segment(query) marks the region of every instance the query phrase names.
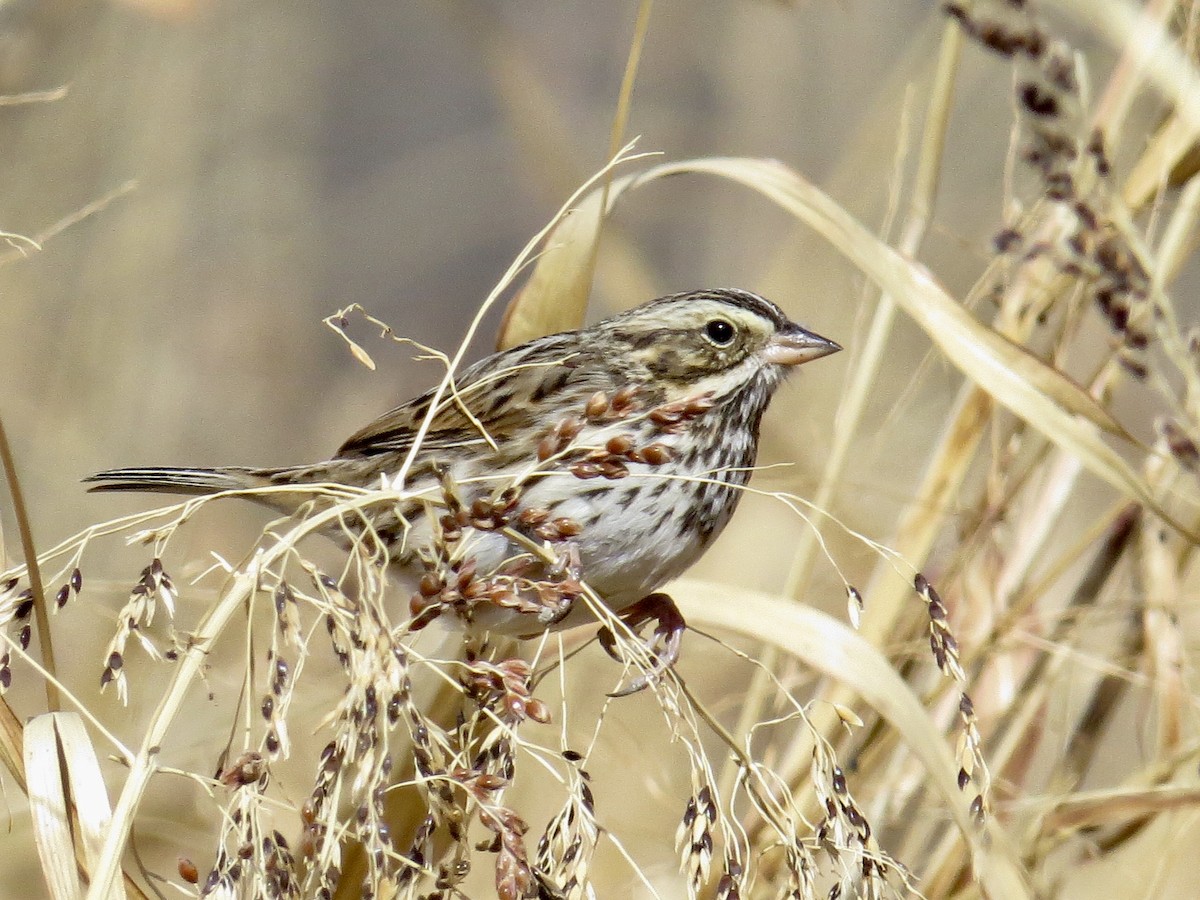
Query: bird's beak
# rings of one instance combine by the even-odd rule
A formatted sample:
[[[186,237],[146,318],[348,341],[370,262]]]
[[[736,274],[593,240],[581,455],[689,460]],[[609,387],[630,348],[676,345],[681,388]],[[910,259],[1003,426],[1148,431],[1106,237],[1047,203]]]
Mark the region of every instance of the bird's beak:
[[[805,329],[793,323],[780,330],[771,338],[763,352],[763,356],[768,363],[784,366],[796,366],[834,353],[843,349],[839,344]]]

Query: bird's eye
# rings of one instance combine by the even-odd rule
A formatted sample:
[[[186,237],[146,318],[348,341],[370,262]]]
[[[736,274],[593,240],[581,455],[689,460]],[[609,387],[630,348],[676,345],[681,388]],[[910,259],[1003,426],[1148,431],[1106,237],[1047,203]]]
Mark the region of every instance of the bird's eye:
[[[715,319],[709,321],[705,326],[705,334],[712,342],[720,346],[728,345],[733,339],[735,335],[735,328],[731,323],[723,319]]]

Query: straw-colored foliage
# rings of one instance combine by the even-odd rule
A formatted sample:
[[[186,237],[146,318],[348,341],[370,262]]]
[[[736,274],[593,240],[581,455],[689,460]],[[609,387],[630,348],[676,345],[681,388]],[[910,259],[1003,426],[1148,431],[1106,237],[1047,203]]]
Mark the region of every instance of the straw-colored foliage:
[[[727,534],[692,573],[667,588],[689,623],[679,663],[666,673],[570,567],[569,541],[525,542],[599,622],[533,639],[482,641],[443,621],[411,623],[424,601],[396,595],[371,515],[407,500],[406,466],[375,490],[314,485],[308,511],[231,541],[204,523],[221,511],[252,509],[226,496],[197,498],[100,522],[21,564],[32,539],[18,510],[0,580],[0,683],[7,692],[0,741],[12,827],[0,876],[9,887],[40,874],[52,898],[170,896],[321,897],[884,897],[1187,896],[1194,879],[1200,733],[1192,691],[1196,543],[1200,535],[1200,308],[1189,295],[1200,211],[1200,4],[1126,0],[950,0],[893,113],[851,138],[844,156],[893,160],[853,173],[891,198],[881,226],[763,144],[754,155],[660,159],[654,133],[627,141],[639,67],[655,54],[653,6],[642,3],[610,137],[613,159],[579,186],[500,278],[456,349],[432,352],[355,303],[325,319],[366,366],[412,348],[443,368],[435,402],[455,404],[455,377],[477,333],[505,347],[585,320],[591,284],[605,297],[648,299],[661,275],[622,223],[625,209],[712,179],[752,198],[773,228],[754,232],[765,292],[850,350],[784,391],[764,423],[762,463]],[[957,233],[937,216],[939,191],[957,170],[955,96],[980,69],[1007,86],[974,114],[992,128],[994,167],[972,184],[979,233]],[[519,98],[550,90],[495,41],[486,46],[519,124]],[[444,484],[444,563],[484,513],[462,509]],[[120,191],[14,250],[32,253],[86,216],[103,218]],[[485,591],[487,575],[457,564],[435,590]],[[821,241],[853,277],[809,276]],[[563,150],[563,135],[547,128],[534,143],[546,159]],[[340,526],[352,548],[341,554],[319,535]]]

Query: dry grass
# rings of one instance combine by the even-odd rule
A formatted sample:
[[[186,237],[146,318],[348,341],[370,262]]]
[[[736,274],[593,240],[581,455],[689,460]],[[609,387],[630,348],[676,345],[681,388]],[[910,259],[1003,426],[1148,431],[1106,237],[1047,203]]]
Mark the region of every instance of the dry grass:
[[[53,898],[186,895],[316,897],[986,897],[1191,895],[1199,744],[1192,686],[1194,551],[1200,532],[1200,338],[1187,297],[1199,210],[1200,75],[1194,62],[1200,9],[1195,3],[980,0],[949,3],[935,53],[906,94],[883,229],[784,163],[743,156],[657,161],[625,152],[585,183],[511,265],[452,354],[424,353],[445,366],[441,402],[454,403],[453,375],[490,308],[511,297],[498,341],[506,345],[582,318],[593,276],[603,296],[644,296],[655,275],[614,212],[657,191],[665,175],[693,185],[704,174],[764,197],[842,256],[869,284],[855,310],[819,326],[853,351],[842,386],[816,372],[769,414],[763,462],[802,460],[811,473],[763,466],[727,536],[692,574],[669,588],[690,624],[680,664],[634,697],[608,696],[651,665],[641,644],[607,615],[571,558],[569,528],[528,549],[551,563],[543,596],[591,604],[614,634],[619,665],[601,651],[591,626],[526,642],[477,645],[439,623],[417,629],[385,577],[370,514],[407,499],[402,475],[372,492],[316,487],[311,515],[273,522],[247,542],[206,525],[233,501],[210,497],[102,522],[0,575],[0,685],[8,691],[0,737],[15,822],[4,884],[40,876]],[[1006,164],[975,185],[981,203],[1005,210],[987,254],[962,254],[974,235],[950,232],[936,214],[942,183],[954,169],[955,96],[981,61],[1011,84],[1011,101],[982,115],[1007,130]],[[445,592],[490,597],[504,586],[454,563],[449,533],[434,584],[412,608],[417,617]],[[655,18],[643,3],[610,141],[623,145],[638,66],[652,56]],[[777,298],[802,295],[812,284],[792,271],[793,241],[773,233],[767,270]],[[397,349],[393,331],[376,351],[351,307],[328,318],[362,363]],[[464,529],[504,527],[505,509],[459,510],[450,484],[437,499]],[[357,540],[339,555],[313,534],[339,522]],[[531,73],[504,67],[503,89],[525,92]],[[29,558],[24,514],[7,558]],[[926,253],[929,244],[954,247],[970,264]],[[113,559],[137,559],[119,584]]]

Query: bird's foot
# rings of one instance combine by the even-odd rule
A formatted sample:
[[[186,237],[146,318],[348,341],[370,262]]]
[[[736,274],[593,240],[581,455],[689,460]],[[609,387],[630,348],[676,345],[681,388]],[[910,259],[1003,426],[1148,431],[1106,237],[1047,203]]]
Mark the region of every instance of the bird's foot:
[[[678,660],[686,622],[672,598],[667,593],[655,592],[624,609],[618,616],[635,634],[647,622],[652,620],[657,623],[650,638],[645,640],[645,645],[653,660],[652,666],[638,675],[625,687],[609,695],[613,697],[624,697],[643,690],[659,677]],[[618,651],[616,638],[611,629],[606,626],[600,629],[598,636],[601,645],[612,658],[620,663],[625,661]]]

